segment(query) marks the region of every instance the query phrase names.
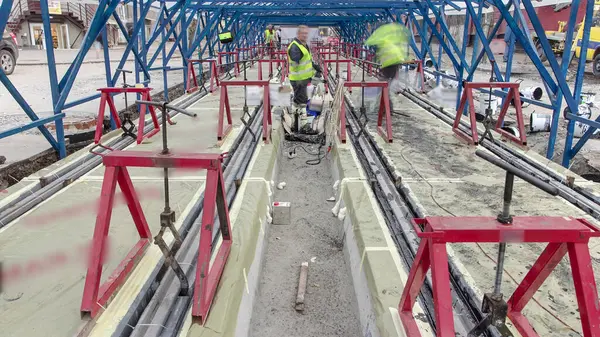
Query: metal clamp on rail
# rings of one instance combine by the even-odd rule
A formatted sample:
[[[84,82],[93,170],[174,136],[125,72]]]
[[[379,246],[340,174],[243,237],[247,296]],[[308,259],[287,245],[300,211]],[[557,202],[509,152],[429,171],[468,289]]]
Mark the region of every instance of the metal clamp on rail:
[[[94,150],[99,147],[106,150],[110,151],[114,151],[115,150],[111,148],[100,143],[98,143],[93,146],[93,147],[89,149],[89,153],[100,156],[102,156],[106,155],[98,152],[95,152]]]
[[[122,137],[126,137],[128,136],[134,139],[138,138],[135,134],[135,125],[132,120],[132,115],[129,111],[128,98],[128,93],[124,91],[125,110],[123,114],[123,120],[121,128],[123,131]],[[127,84],[126,75],[132,73],[132,71],[123,69],[118,67],[117,72],[122,72],[123,80],[122,87],[125,88],[134,87],[134,86]]]

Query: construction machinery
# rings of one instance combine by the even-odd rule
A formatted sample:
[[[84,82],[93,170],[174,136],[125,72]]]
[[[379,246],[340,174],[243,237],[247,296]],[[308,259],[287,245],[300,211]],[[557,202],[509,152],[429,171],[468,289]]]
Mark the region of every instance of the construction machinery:
[[[586,61],[593,62],[592,71],[595,76],[600,76],[600,1],[596,0],[594,4],[592,24],[590,31],[589,43],[586,57]],[[558,27],[556,31],[545,31],[545,35],[549,42],[555,55],[562,55],[565,48],[567,21],[558,21]],[[581,50],[581,45],[583,37],[583,28],[584,16],[581,21],[577,23],[576,27],[577,33],[576,37],[573,41],[572,51],[575,57],[580,58]],[[532,31],[532,39],[541,60],[545,62],[547,58],[542,48],[536,33]]]
[[[553,52],[558,55],[562,53],[564,49],[566,36],[565,28],[567,23],[564,21],[558,21],[558,29],[555,31],[545,31],[546,38],[547,38],[551,45]],[[532,38],[539,56],[542,61],[544,62],[548,59],[544,53],[536,33],[532,31]]]

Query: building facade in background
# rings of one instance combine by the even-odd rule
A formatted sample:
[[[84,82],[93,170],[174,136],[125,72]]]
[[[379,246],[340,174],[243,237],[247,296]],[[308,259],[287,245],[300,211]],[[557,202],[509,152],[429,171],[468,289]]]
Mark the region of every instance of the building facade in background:
[[[54,49],[78,49],[81,45],[98,6],[90,2],[49,1],[50,24]],[[7,25],[7,30],[15,34],[20,48],[27,49],[46,49],[46,42],[43,35],[43,28],[40,4],[39,0],[15,0]],[[107,28],[109,47],[127,43],[125,36],[119,28],[115,20],[111,18],[107,24]],[[132,26],[133,18],[133,6],[121,4],[117,7],[116,12],[127,27]],[[145,19],[145,28],[146,36],[150,35],[151,30],[158,16],[158,10],[151,9]]]

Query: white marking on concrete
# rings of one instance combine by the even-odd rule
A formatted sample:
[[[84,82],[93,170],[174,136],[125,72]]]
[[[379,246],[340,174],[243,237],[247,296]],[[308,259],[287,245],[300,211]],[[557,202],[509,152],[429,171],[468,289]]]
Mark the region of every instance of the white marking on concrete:
[[[389,247],[387,246],[385,247],[365,247],[364,250],[367,251],[391,251],[393,250]]]
[[[247,294],[251,293],[249,292],[248,281],[246,270],[246,268],[243,268],[243,273],[245,285],[246,290]]]

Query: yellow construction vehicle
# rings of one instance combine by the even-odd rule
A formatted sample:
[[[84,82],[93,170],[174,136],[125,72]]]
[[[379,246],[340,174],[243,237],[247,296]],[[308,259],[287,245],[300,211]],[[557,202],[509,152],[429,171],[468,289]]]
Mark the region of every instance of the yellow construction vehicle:
[[[592,24],[586,58],[586,61],[593,62],[593,68],[592,69],[595,76],[600,76],[600,0],[596,0],[594,6]],[[566,31],[566,21],[559,21],[557,31],[546,31],[545,34],[551,45],[554,54],[562,56],[565,47]],[[580,58],[581,49],[581,45],[583,34],[583,24],[584,18],[581,23],[580,21],[575,28],[577,31],[577,35],[573,41],[572,50],[577,58]],[[540,58],[543,63],[547,59],[535,32],[532,32],[532,38]]]
[[[594,5],[594,9],[592,22],[592,26],[590,30],[590,35],[586,58],[586,61],[591,61],[593,74],[598,77],[600,74],[600,1],[596,0]],[[573,44],[572,49],[574,50],[576,58],[580,58],[581,50],[581,45],[583,34],[583,24],[579,22],[578,32]]]
[[[558,29],[555,31],[545,31],[546,38],[547,38],[555,55],[561,55],[564,49],[566,36],[565,30],[566,22],[564,21],[558,21]],[[538,38],[535,32],[532,32],[532,39],[535,46],[542,62],[545,62],[547,58],[542,48]]]

